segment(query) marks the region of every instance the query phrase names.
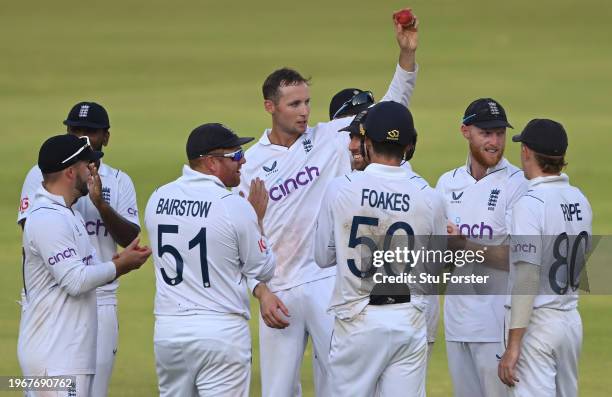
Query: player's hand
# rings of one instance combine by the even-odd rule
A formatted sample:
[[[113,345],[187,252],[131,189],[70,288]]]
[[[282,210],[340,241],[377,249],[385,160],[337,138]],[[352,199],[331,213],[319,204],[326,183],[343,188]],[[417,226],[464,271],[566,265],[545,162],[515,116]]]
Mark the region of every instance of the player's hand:
[[[131,271],[140,268],[146,261],[151,254],[151,249],[147,246],[139,246],[139,237],[136,237],[123,251],[119,253],[113,258],[116,268],[116,278]]]
[[[273,328],[282,329],[288,327],[289,323],[282,315],[286,317],[291,317],[288,310],[283,303],[275,294],[270,291],[264,283],[259,283],[254,290],[254,294],[259,300],[261,314],[265,324],[269,327]]]
[[[249,193],[248,200],[253,207],[257,215],[259,222],[262,223],[264,217],[266,212],[269,198],[268,193],[266,189],[264,181],[259,178],[257,178],[251,181]]]
[[[506,385],[510,387],[514,387],[515,383],[520,381],[516,376],[516,367],[520,354],[520,348],[513,348],[509,345],[498,364],[498,375],[501,381]]]
[[[465,249],[467,242],[466,236],[461,235],[459,228],[454,224],[448,220],[447,225],[447,231],[448,239],[447,244],[449,249],[454,250],[460,250]]]
[[[88,184],[89,196],[94,206],[99,207],[104,201],[102,195],[102,186],[101,179],[99,175],[97,167],[93,162],[88,165],[91,175],[88,180]]]
[[[396,38],[399,46],[402,51],[415,52],[418,47],[418,28],[419,22],[417,17],[415,15],[414,21],[411,25],[405,26],[399,23],[396,23],[395,19],[393,19],[393,23],[395,28],[396,34]]]

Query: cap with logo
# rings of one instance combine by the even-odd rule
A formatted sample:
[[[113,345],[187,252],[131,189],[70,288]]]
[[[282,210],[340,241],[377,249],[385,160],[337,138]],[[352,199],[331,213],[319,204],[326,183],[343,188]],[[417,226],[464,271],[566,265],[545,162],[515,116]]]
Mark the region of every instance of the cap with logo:
[[[556,156],[563,156],[567,150],[568,144],[568,138],[564,127],[558,122],[548,119],[533,119],[527,123],[521,134],[512,137],[512,141],[517,142],[521,142],[534,151],[543,155]]]
[[[239,137],[231,130],[225,126],[219,123],[207,123],[195,128],[189,135],[186,146],[187,157],[191,160],[207,154],[216,149],[238,147],[251,141],[255,138],[249,137]]]
[[[363,129],[363,125],[367,117],[368,112],[369,108],[358,113],[353,119],[349,125],[339,130],[339,132],[345,131],[349,132],[349,136],[364,136]]]
[[[87,136],[79,137],[69,134],[64,134],[51,137],[44,142],[39,150],[38,165],[43,174],[51,173],[60,171],[80,161],[86,161],[91,162],[96,161],[103,157],[103,153],[99,151],[94,151],[91,147],[89,140]]]
[[[481,98],[472,102],[466,109],[462,120],[462,124],[467,125],[475,125],[475,126],[483,129],[512,127],[512,125],[508,122],[505,110],[498,102],[491,98]]]
[[[416,132],[414,125],[413,118],[409,110],[404,106],[398,103],[389,101],[380,102],[369,109],[363,126],[365,136],[376,142],[383,142],[394,143],[400,145],[407,145],[415,142]]]
[[[104,107],[97,103],[93,102],[80,102],[73,106],[63,124],[68,126],[92,128],[97,129],[105,129],[110,128],[109,117]]]
[[[354,115],[367,108],[375,102],[372,94],[370,91],[366,91],[356,88],[347,88],[337,92],[332,98],[329,107],[329,116],[330,120],[351,115]]]

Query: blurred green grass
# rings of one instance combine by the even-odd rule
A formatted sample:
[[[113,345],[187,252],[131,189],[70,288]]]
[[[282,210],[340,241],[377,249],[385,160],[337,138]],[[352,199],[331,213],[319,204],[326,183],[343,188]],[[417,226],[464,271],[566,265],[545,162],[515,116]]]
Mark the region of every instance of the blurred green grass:
[[[328,101],[338,89],[350,86],[372,89],[380,99],[392,75],[397,53],[390,17],[392,11],[409,4],[420,18],[419,78],[411,106],[420,136],[413,167],[432,183],[445,171],[465,162],[466,146],[457,129],[465,105],[478,96],[493,96],[504,105],[517,131],[532,117],[550,117],[564,122],[570,138],[568,174],[590,199],[594,210],[594,233],[609,234],[612,230],[610,149],[612,145],[610,106],[612,55],[610,48],[612,5],[602,0],[485,2],[475,0],[401,1],[311,1],[307,3],[183,1],[177,2],[131,0],[90,3],[62,1],[4,2],[0,16],[0,130],[3,143],[0,147],[0,174],[4,187],[0,193],[0,246],[3,275],[0,279],[0,375],[19,374],[15,347],[20,314],[16,302],[21,284],[20,257],[20,233],[14,223],[22,179],[36,159],[40,143],[49,135],[65,131],[61,123],[71,105],[81,100],[98,100],[110,110],[112,137],[105,161],[128,172],[136,184],[141,211],[154,188],[177,177],[184,159],[184,144],[189,131],[202,122],[221,121],[245,135],[257,136],[271,123],[262,106],[260,86],[268,72],[287,65],[313,77],[311,124],[326,119]],[[157,393],[152,345],[154,278],[151,265],[123,279],[119,294],[120,345],[111,387],[111,396],[143,396]],[[609,314],[612,304],[610,296],[583,297],[584,344],[580,367],[581,396],[602,396],[612,387],[608,372],[611,343]],[[428,395],[449,396],[451,388],[444,353],[443,336],[441,332],[429,370]],[[252,394],[259,395],[257,333],[253,328],[254,363]],[[310,354],[306,354],[303,371],[304,395],[312,395]],[[507,156],[515,165],[518,161],[517,147],[508,143]]]

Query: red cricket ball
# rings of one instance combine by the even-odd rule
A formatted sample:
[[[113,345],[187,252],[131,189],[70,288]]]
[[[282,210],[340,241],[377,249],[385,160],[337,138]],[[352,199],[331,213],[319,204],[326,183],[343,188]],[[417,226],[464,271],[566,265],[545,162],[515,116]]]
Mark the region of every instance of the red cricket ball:
[[[411,10],[412,9],[404,9],[397,12],[393,15],[395,22],[400,24],[405,27],[411,25],[414,21],[415,17]]]

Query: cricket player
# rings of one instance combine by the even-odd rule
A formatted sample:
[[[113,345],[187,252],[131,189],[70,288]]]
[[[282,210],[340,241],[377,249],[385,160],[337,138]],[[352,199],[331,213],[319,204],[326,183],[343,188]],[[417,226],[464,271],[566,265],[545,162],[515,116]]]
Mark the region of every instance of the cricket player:
[[[18,357],[24,376],[74,376],[76,380],[76,389],[61,391],[27,391],[27,396],[69,396],[88,397],[92,395],[92,382],[96,367],[96,336],[98,327],[95,289],[142,265],[152,252],[148,247],[139,247],[137,238],[121,253],[114,256],[112,261],[100,261],[95,248],[90,240],[84,220],[79,211],[75,210],[75,202],[88,193],[88,184],[95,173],[95,162],[103,156],[102,152],[92,150],[89,138],[68,134],[51,137],[41,147],[38,159],[38,166],[43,176],[43,182],[33,197],[33,203],[24,226],[23,245],[24,306],[20,326],[18,344]]]
[[[560,172],[565,165],[565,155],[568,144],[567,135],[562,125],[549,119],[534,119],[527,124],[521,134],[513,137],[513,141],[521,143],[521,161],[525,175],[529,181],[529,191],[518,200],[513,209],[512,224],[510,283],[511,299],[507,300],[508,336],[505,340],[506,350],[499,364],[499,379],[510,387],[511,395],[519,397],[557,397],[578,395],[578,364],[582,341],[582,322],[577,310],[580,275],[592,238],[592,210],[588,200],[580,190],[570,184],[568,176]]]
[[[260,364],[262,380],[262,395],[287,397],[300,394],[299,372],[304,351],[309,335],[313,341],[316,392],[319,397],[329,395],[327,362],[333,319],[325,310],[330,298],[334,280],[335,269],[320,269],[314,261],[313,240],[316,218],[324,190],[331,179],[350,171],[350,163],[347,134],[337,134],[338,130],[350,123],[351,118],[343,118],[309,127],[310,99],[308,81],[294,70],[285,68],[271,73],[263,84],[264,108],[272,116],[272,128],[265,131],[262,136],[246,153],[247,162],[242,169],[240,192],[248,192],[251,181],[259,177],[269,189],[269,201],[264,226],[274,244],[273,249],[277,259],[277,268],[273,279],[267,283],[249,282],[249,287],[260,302]],[[406,28],[396,24],[396,36],[400,49],[399,63],[388,91],[383,100],[394,100],[404,105],[408,102],[416,76],[415,53],[417,46],[417,30],[413,27]]]
[[[191,132],[186,147],[189,165],[183,167],[183,176],[157,189],[148,201],[145,214],[145,222],[153,246],[156,281],[154,345],[160,396],[249,396],[251,361],[251,341],[248,324],[250,316],[246,278],[265,282],[272,278],[275,266],[274,257],[263,234],[263,219],[266,209],[268,198],[263,182],[257,178],[251,185],[249,200],[229,192],[226,188],[238,186],[240,179],[240,171],[245,162],[242,146],[254,138],[240,138],[225,126],[214,123],[199,126]]]
[[[318,218],[315,247],[316,264],[324,268],[336,265],[337,273],[329,310],[335,318],[330,354],[331,387],[333,396],[395,396],[400,395],[425,396],[425,383],[427,348],[426,321],[424,311],[427,304],[423,296],[416,294],[403,284],[403,291],[397,294],[383,289],[376,291],[377,278],[372,276],[373,264],[363,259],[363,250],[371,250],[365,257],[371,256],[378,250],[393,251],[394,247],[428,247],[431,235],[444,235],[447,230],[443,199],[433,190],[424,191],[410,181],[412,174],[401,165],[408,146],[416,133],[410,112],[403,106],[394,102],[381,102],[370,109],[362,129],[364,136],[364,156],[369,164],[363,172],[355,172],[336,178],[328,185]],[[381,236],[392,236],[402,242],[387,242],[379,244],[374,240]],[[413,246],[405,243],[414,238]],[[402,263],[398,271],[405,271]]]
[[[445,197],[449,234],[460,236],[449,240],[449,247],[456,250],[480,252],[484,257],[484,264],[473,263],[455,267],[454,274],[459,276],[484,275],[488,276],[486,284],[448,285],[445,300],[444,319],[448,361],[455,397],[495,397],[508,395],[505,387],[496,379],[497,363],[496,355],[500,356],[504,308],[504,295],[507,289],[508,249],[508,237],[513,206],[526,189],[526,182],[521,170],[509,163],[503,156],[505,146],[506,128],[513,128],[508,122],[505,110],[498,102],[490,98],[481,98],[472,102],[466,109],[460,129],[469,146],[467,163],[442,175],[435,188]]]
[[[89,191],[89,197],[79,200],[74,207],[83,216],[87,233],[101,261],[110,261],[117,251],[117,246],[126,247],[140,232],[136,194],[132,181],[127,174],[100,161],[98,168],[92,171],[94,184]],[[117,297],[118,279],[101,286],[96,290],[98,310],[98,320],[96,370],[91,397],[103,397],[107,396],[118,344]],[[94,102],[80,102],[73,106],[64,122],[67,127],[68,134],[88,137],[94,150],[100,151],[110,142],[110,124],[108,114],[104,107]],[[27,174],[22,190],[17,223],[23,225],[32,207],[32,201],[43,180],[42,173],[38,166],[34,166]]]
[[[340,130],[343,131],[348,131],[350,137],[349,150],[351,153],[351,163],[354,171],[363,171],[369,163],[365,159],[365,148],[364,143],[365,137],[361,134],[369,109],[358,111],[358,113],[348,127]],[[434,290],[428,290],[425,299],[427,303],[425,310],[427,326],[427,332],[428,348],[427,353],[428,363],[432,353],[436,335],[439,318],[439,298]],[[424,178],[414,172],[409,161],[414,154],[417,141],[417,130],[410,137],[404,159],[400,165],[408,172],[409,176],[410,182],[414,184],[421,190],[433,190]],[[442,270],[438,268],[438,264],[429,264],[426,269],[421,269],[431,274],[437,274]],[[359,110],[360,106],[346,109],[346,113],[351,113],[356,110]],[[335,98],[347,91],[343,90],[336,94]],[[334,104],[333,99],[330,108],[330,114]],[[353,100],[348,103],[355,103],[360,101]],[[355,96],[362,95],[358,91]]]

